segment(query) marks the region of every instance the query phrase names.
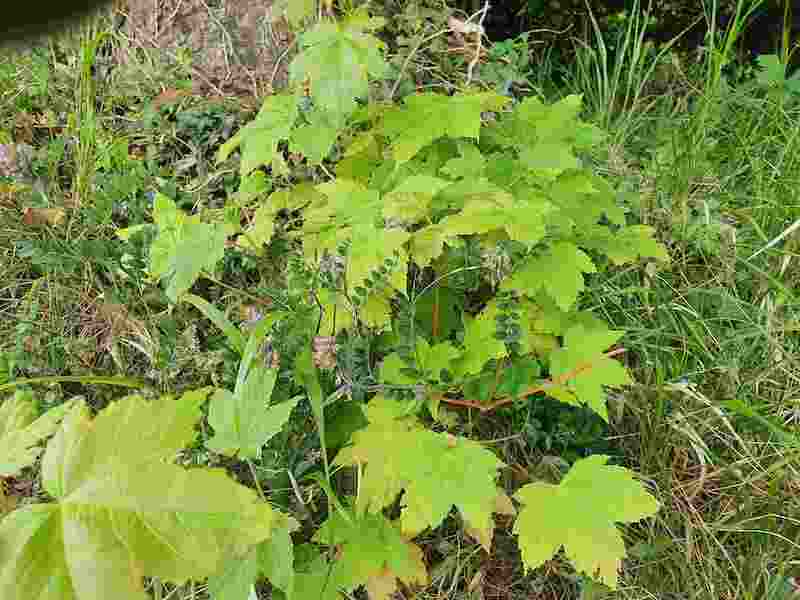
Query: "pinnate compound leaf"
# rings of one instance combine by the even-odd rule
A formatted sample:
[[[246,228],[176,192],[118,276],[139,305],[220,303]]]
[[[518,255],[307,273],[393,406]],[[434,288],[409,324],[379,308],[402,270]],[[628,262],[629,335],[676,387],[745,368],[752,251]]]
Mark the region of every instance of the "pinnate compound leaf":
[[[497,491],[494,481],[498,469],[504,465],[493,453],[474,441],[428,430],[415,418],[404,416],[405,405],[377,395],[366,407],[366,415],[369,425],[353,435],[351,446],[342,450],[336,458],[338,464],[347,465],[366,464],[361,482],[357,508],[374,514],[393,501],[401,490],[406,489],[400,521],[403,535],[415,536],[428,527],[437,527],[455,505],[472,528],[486,531],[493,526],[491,516],[496,504]]]
[[[621,562],[625,555],[623,540],[615,524],[619,522],[634,522],[653,515],[659,510],[659,504],[633,477],[631,472],[621,467],[605,465],[609,458],[599,454],[577,461],[558,486],[541,482],[524,485],[514,497],[523,505],[513,530],[517,534],[524,564],[532,570],[548,560],[563,546],[566,554],[578,571],[591,576],[597,575],[604,584],[616,589]]]
[[[574,305],[580,292],[584,289],[583,273],[595,273],[596,268],[590,257],[576,246],[568,242],[557,242],[551,246],[547,253],[527,260],[513,276],[502,284],[502,290],[516,290],[521,293],[532,296],[540,289],[544,289],[555,301],[562,310],[567,311]]]
[[[241,176],[245,177],[258,167],[271,165],[278,156],[278,143],[289,138],[298,114],[297,98],[292,95],[284,94],[270,96],[266,98],[257,116],[233,137],[221,146],[218,155],[218,163],[226,160],[234,150],[240,147],[242,156],[240,168]]]
[[[464,94],[452,96],[433,93],[422,93],[409,96],[404,99],[404,106],[385,112],[383,126],[384,132],[392,142],[393,159],[401,163],[410,160],[423,148],[441,137],[448,136],[452,138],[471,138],[477,140],[480,132],[482,112],[498,105],[507,100],[493,93]]]
[[[5,400],[0,406],[0,477],[10,477],[18,474],[22,469],[33,465],[43,449],[38,445],[56,431],[62,418],[76,403],[71,401],[52,408],[44,414],[37,418],[36,411],[32,396],[25,392],[18,392],[13,396]]]
[[[227,390],[219,389],[215,392],[210,402],[208,422],[214,429],[215,434],[205,445],[214,452],[230,456],[238,455],[242,458],[257,458],[260,454],[261,447],[277,434],[289,419],[299,399],[295,399],[272,406],[267,406],[277,378],[277,370],[258,365],[250,370],[243,385],[233,393]]]
[[[364,224],[352,229],[351,245],[347,267],[347,278],[348,288],[351,294],[355,287],[363,285],[364,281],[388,259],[392,258],[395,252],[400,253],[400,261],[392,273],[405,274],[407,259],[402,248],[412,235],[401,229],[388,229]],[[397,285],[399,291],[404,291],[405,285]],[[394,283],[395,278],[390,276],[390,280]]]
[[[304,33],[301,39],[301,51],[290,64],[290,77],[293,84],[298,84],[308,80],[312,97],[318,107],[340,117],[345,117],[353,112],[357,106],[356,99],[367,96],[369,91],[369,77],[381,77],[386,73],[387,67],[380,50],[381,44],[380,40],[367,32],[362,23],[356,20],[335,23],[327,22],[318,23],[313,29]]]
[[[179,450],[192,443],[208,390],[190,391],[178,399],[167,396],[151,402],[135,395],[115,402],[92,419],[84,404],[72,409],[48,445],[42,461],[42,481],[56,503],[29,505],[10,514],[0,522],[0,596],[5,600],[41,600],[45,599],[92,600],[106,599],[147,600],[142,578],[147,575],[179,583],[191,578],[201,579],[217,572],[226,558],[270,537],[273,519],[270,506],[261,502],[254,491],[233,481],[220,469],[185,469],[170,463]]]
[[[166,283],[166,294],[173,302],[177,302],[179,297],[191,288],[203,271],[213,271],[216,265],[224,256],[226,236],[224,226],[202,223],[198,215],[188,215],[178,208],[172,200],[162,194],[157,194],[154,203],[153,219],[158,228],[158,234],[151,245],[149,271],[151,276]]]
[[[362,585],[386,591],[390,584],[395,591],[397,579],[407,585],[427,583],[428,577],[421,550],[403,537],[397,524],[388,520],[381,513],[356,515],[348,514],[346,519],[337,511],[322,525],[313,538],[317,543],[336,546],[338,550],[336,558],[331,566],[330,583],[336,589],[350,591]]]
[[[632,382],[630,375],[619,361],[604,354],[608,348],[619,340],[624,332],[608,330],[605,326],[592,328],[580,324],[570,327],[565,334],[563,347],[550,354],[552,379],[560,381],[571,373],[575,373],[569,380],[553,388],[553,396],[563,401],[573,394],[579,402],[585,403],[608,422],[608,416],[604,386],[621,386]]]

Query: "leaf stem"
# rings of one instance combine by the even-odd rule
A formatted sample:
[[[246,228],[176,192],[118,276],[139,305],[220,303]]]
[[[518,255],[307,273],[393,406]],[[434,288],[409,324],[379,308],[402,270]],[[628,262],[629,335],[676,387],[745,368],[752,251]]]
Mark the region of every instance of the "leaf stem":
[[[560,376],[555,379],[532,387],[517,395],[510,395],[501,397],[490,404],[484,404],[478,401],[452,398],[447,398],[440,394],[436,394],[440,402],[463,407],[473,408],[485,413],[512,402],[516,399],[521,399],[549,389],[556,386],[562,385],[579,374],[592,368],[593,363],[590,362],[579,365],[570,371]],[[619,348],[608,352],[602,355],[608,358],[624,353],[626,348]]]

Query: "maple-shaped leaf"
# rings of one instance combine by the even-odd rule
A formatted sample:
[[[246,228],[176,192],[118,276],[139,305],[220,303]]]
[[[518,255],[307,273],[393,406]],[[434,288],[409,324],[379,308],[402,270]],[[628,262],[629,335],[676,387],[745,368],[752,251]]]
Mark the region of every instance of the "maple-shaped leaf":
[[[411,223],[419,222],[430,213],[429,205],[433,197],[443,189],[451,184],[449,181],[425,175],[413,175],[404,179],[390,192],[383,197],[383,217],[392,218]]]
[[[465,333],[463,342],[464,348],[462,356],[453,362],[454,373],[462,377],[467,375],[480,373],[487,361],[500,358],[507,354],[507,350],[503,341],[496,339],[495,334],[497,330],[497,325],[495,320],[496,310],[496,308],[488,307],[473,318],[465,317]]]
[[[367,96],[369,91],[369,77],[380,78],[388,71],[381,52],[382,42],[364,29],[365,23],[357,20],[338,22],[321,22],[302,35],[300,52],[290,64],[289,71],[292,84],[301,84],[307,80],[315,103],[320,108],[331,112],[338,117],[346,117],[357,107],[356,99]]]
[[[457,358],[463,353],[450,342],[446,341],[431,346],[424,337],[418,337],[416,347],[417,360],[420,368],[427,377],[437,382],[441,380],[441,371],[451,369],[451,362]]]
[[[13,396],[5,400],[0,406],[0,477],[10,477],[18,474],[22,469],[33,465],[43,450],[39,444],[56,431],[62,418],[75,405],[73,400],[52,408],[37,418],[36,409],[31,393],[18,392]]]
[[[377,291],[373,290],[369,295],[360,313],[360,318],[365,324],[379,332],[387,328],[391,325],[392,310],[391,303],[391,298],[394,294],[394,290],[390,285],[385,288]]]
[[[292,411],[299,400],[295,399],[271,406],[267,406],[277,379],[277,370],[256,364],[249,372],[242,386],[233,393],[223,389],[216,390],[210,402],[208,421],[216,434],[206,442],[206,446],[212,451],[229,456],[237,455],[243,458],[257,458],[260,454],[260,448],[279,432],[289,419]]]
[[[290,150],[301,154],[308,160],[309,164],[319,164],[329,155],[345,122],[331,114],[319,109],[315,109],[306,115],[307,123],[298,127],[292,132],[290,142]]]
[[[553,388],[554,394],[559,392],[559,388],[573,393],[579,402],[585,403],[608,422],[608,416],[604,386],[621,386],[632,382],[630,375],[619,361],[604,355],[608,348],[619,340],[624,332],[608,330],[605,325],[592,329],[580,324],[571,327],[565,333],[563,347],[550,354],[550,365],[551,377],[563,384]],[[575,374],[566,381],[562,383],[561,378],[570,373]]]
[[[442,369],[450,369],[452,361],[463,353],[449,342],[442,342],[432,346],[422,337],[416,337],[416,361],[419,368],[427,377],[435,381],[440,381]],[[395,351],[385,357],[380,368],[380,382],[397,385],[412,385],[418,383],[416,379],[409,377],[402,372],[407,366]]]
[[[249,600],[257,597],[255,593],[255,585],[260,575],[266,578],[274,588],[282,590],[287,600],[292,600],[294,588],[294,570],[293,566],[294,548],[290,534],[299,528],[297,520],[275,511],[273,527],[270,538],[255,546],[248,548],[244,554],[228,556],[219,570],[208,579],[208,587],[211,597],[215,600]]]
[[[287,600],[292,600],[294,587],[294,546],[291,537],[291,533],[299,529],[300,525],[295,519],[276,511],[275,520],[270,538],[262,542],[256,547],[259,570],[270,582],[273,586],[283,591],[286,596]]]
[[[291,95],[284,94],[268,96],[265,100],[256,118],[220,147],[217,162],[221,162],[227,159],[234,150],[240,147],[242,155],[240,168],[241,176],[245,177],[258,167],[271,165],[278,157],[278,143],[289,138],[298,114],[298,97]]]
[[[272,238],[275,228],[275,214],[272,208],[268,205],[262,205],[257,209],[249,226],[243,231],[241,236],[237,240],[237,245],[259,255],[263,254],[263,249],[264,245],[268,244]]]
[[[223,226],[202,223],[199,215],[188,215],[178,208],[172,200],[163,194],[157,194],[154,201],[153,219],[158,228],[158,234],[151,244],[149,272],[151,276],[166,283],[166,294],[173,302],[177,302],[179,297],[191,288],[203,271],[213,271],[216,265],[224,256],[226,234]]]
[[[503,290],[515,290],[523,294],[531,296],[541,289],[545,290],[562,310],[567,311],[574,305],[585,284],[582,273],[593,273],[597,270],[590,257],[576,246],[568,242],[557,242],[552,245],[545,254],[527,259],[515,273],[500,286]]]
[[[660,505],[633,477],[631,472],[621,467],[605,465],[609,457],[594,455],[576,462],[559,485],[537,482],[523,486],[515,496],[523,505],[513,529],[517,536],[524,564],[532,570],[548,560],[563,546],[566,554],[579,572],[583,572],[592,577],[597,575],[604,584],[616,589],[621,562],[625,555],[624,543],[615,522],[635,522],[655,514]]]
[[[302,239],[304,252],[307,259],[314,260],[317,254],[326,250],[335,251],[339,242],[350,239],[352,227],[359,225],[374,226],[380,215],[381,203],[379,193],[356,181],[344,179],[338,179],[316,186],[316,191],[322,197],[304,210],[303,234]]]
[[[460,156],[449,160],[439,171],[455,179],[480,177],[484,175],[484,170],[486,167],[487,159],[475,145],[471,143],[462,142],[459,143],[459,150]]]
[[[403,535],[415,536],[428,527],[436,527],[443,521],[455,504],[464,518],[473,528],[484,531],[493,526],[491,515],[495,508],[497,490],[494,481],[498,469],[504,465],[493,453],[474,441],[428,430],[415,418],[403,415],[407,406],[378,395],[366,407],[365,412],[369,425],[352,436],[352,445],[342,450],[336,458],[336,464],[347,465],[366,464],[359,485],[358,509],[376,513],[393,501],[401,490],[405,489],[400,521]]]
[[[397,579],[407,585],[427,583],[428,577],[421,550],[402,536],[398,525],[390,521],[381,513],[352,514],[348,512],[346,519],[338,510],[328,518],[314,535],[313,540],[318,543],[337,547],[336,557],[331,567],[330,582],[336,589],[350,591],[376,580],[390,578],[396,587]]]
[[[376,270],[385,265],[387,260],[392,259],[397,251],[400,255],[400,262],[391,272],[403,274],[407,260],[401,248],[412,235],[401,229],[389,229],[366,224],[353,227],[347,267],[347,281],[348,289],[351,293],[357,287],[363,285],[364,281]],[[404,291],[405,285],[399,285],[400,291]]]
[[[426,266],[443,254],[445,242],[449,235],[444,229],[438,225],[433,225],[414,232],[410,244],[410,254],[417,265],[422,268]]]
[[[642,225],[633,225],[614,231],[598,226],[587,228],[579,232],[581,245],[594,249],[607,255],[616,266],[632,262],[640,258],[653,258],[666,262],[670,262],[670,256],[665,246],[653,238],[655,231],[653,227]]]
[[[324,288],[320,288],[317,293],[320,304],[322,308],[322,316],[319,327],[320,335],[331,336],[335,336],[341,331],[349,329],[354,323],[352,309],[349,307],[346,296],[342,293]]]
[[[252,490],[233,481],[220,469],[187,469],[170,464],[180,450],[193,442],[208,390],[190,391],[178,399],[167,396],[151,402],[135,395],[115,402],[91,419],[85,404],[72,409],[48,445],[42,461],[42,485],[56,503],[27,505],[0,520],[0,596],[5,600],[40,600],[48,597],[74,600],[147,600],[142,578],[148,576],[179,583],[212,575],[221,567],[224,558],[270,537],[273,511]]]
[[[410,160],[422,149],[442,137],[478,139],[481,126],[481,113],[498,102],[498,95],[493,93],[461,94],[451,96],[433,93],[419,93],[405,97],[404,105],[385,113],[383,121],[383,132],[392,141],[392,157],[400,163]]]

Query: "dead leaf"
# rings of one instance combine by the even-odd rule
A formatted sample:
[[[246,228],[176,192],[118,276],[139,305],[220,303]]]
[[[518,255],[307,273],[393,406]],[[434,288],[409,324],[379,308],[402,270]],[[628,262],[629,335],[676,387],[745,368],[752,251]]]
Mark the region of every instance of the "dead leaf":
[[[479,23],[467,22],[452,16],[448,18],[448,26],[455,32],[459,34],[466,35],[478,33],[484,34],[483,28]]]
[[[162,106],[177,103],[180,99],[191,95],[187,90],[178,90],[170,88],[160,93],[152,102],[153,108],[157,109]]]
[[[37,208],[29,207],[24,210],[23,217],[24,224],[30,227],[44,226],[46,225],[53,226],[57,226],[63,223],[66,217],[65,209],[61,208]]]

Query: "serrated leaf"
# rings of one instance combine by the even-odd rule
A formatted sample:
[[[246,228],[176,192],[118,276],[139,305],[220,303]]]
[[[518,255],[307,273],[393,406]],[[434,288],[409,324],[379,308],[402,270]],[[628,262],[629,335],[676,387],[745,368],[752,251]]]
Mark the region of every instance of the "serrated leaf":
[[[284,14],[288,22],[294,27],[301,25],[305,19],[313,17],[315,13],[317,4],[316,0],[278,0],[272,6],[274,15]]]
[[[319,329],[320,335],[335,336],[341,331],[349,329],[353,323],[353,314],[347,302],[347,299],[343,293],[333,291],[322,287],[317,293],[323,311],[322,318]]]
[[[52,408],[37,419],[35,406],[31,394],[24,392],[18,392],[13,396],[5,400],[0,406],[0,477],[9,477],[18,475],[21,470],[34,464],[42,451],[39,444],[56,431],[62,418],[76,404],[73,400]]]
[[[190,216],[178,209],[173,201],[162,194],[157,194],[154,203],[153,219],[158,228],[158,234],[151,244],[149,272],[151,276],[166,283],[166,294],[173,302],[177,302],[179,297],[190,289],[203,271],[213,271],[218,261],[224,257],[226,234],[223,226],[202,223],[197,215]]]
[[[372,272],[382,266],[385,260],[393,257],[395,252],[400,252],[401,258],[394,272],[402,271],[405,267],[407,260],[403,255],[402,247],[412,235],[402,229],[387,229],[365,224],[352,228],[351,246],[347,266],[347,280],[348,290],[351,294],[355,287],[362,285]],[[399,291],[404,291],[404,284]]]
[[[367,406],[365,412],[370,425],[353,435],[351,446],[342,450],[336,458],[336,464],[347,465],[366,464],[359,485],[358,509],[375,514],[393,501],[401,490],[406,489],[400,521],[403,535],[414,536],[428,527],[436,527],[442,522],[454,504],[473,527],[484,530],[492,526],[491,515],[495,507],[496,489],[494,481],[498,470],[503,464],[493,453],[477,443],[467,439],[434,432],[424,428],[416,418],[404,417],[405,405],[378,395]]]
[[[327,158],[338,138],[339,133],[343,125],[343,121],[337,121],[335,117],[320,110],[314,110],[306,117],[310,122],[297,128],[291,133],[290,150],[302,154],[312,165],[321,163]]]
[[[465,529],[466,533],[478,541],[487,553],[491,553],[494,530],[493,522],[488,529],[482,530],[471,525],[470,523],[466,523]],[[502,489],[498,488],[493,512],[500,514],[512,516],[516,515],[516,511],[511,500],[508,496]]]
[[[390,302],[393,291],[389,288],[369,295],[360,314],[360,318],[365,324],[379,332],[387,328],[391,323],[392,310]]]
[[[206,442],[206,446],[212,451],[229,456],[237,455],[243,458],[257,458],[260,454],[261,447],[277,434],[289,419],[292,411],[299,400],[295,399],[272,406],[267,406],[277,378],[277,370],[258,365],[251,369],[242,387],[234,393],[219,388],[214,394],[210,402],[208,421],[214,430],[214,436]]]
[[[257,254],[263,254],[263,246],[269,243],[272,238],[275,228],[274,218],[275,216],[272,207],[268,205],[262,205],[256,210],[251,223],[248,227],[237,240],[237,245],[247,249]]]
[[[596,227],[584,230],[579,242],[586,247],[605,253],[614,264],[619,265],[630,263],[640,258],[653,258],[666,262],[670,262],[670,256],[665,246],[654,238],[655,231],[653,227],[642,225],[635,225],[626,227],[614,232],[606,228]]]
[[[299,528],[299,523],[291,517],[280,513],[276,513],[274,526],[270,538],[262,542],[256,547],[259,572],[270,581],[271,585],[284,592],[287,600],[292,600],[294,593],[294,546],[291,537],[291,533]]]
[[[407,585],[427,583],[427,572],[419,548],[402,537],[398,526],[384,517],[381,513],[356,515],[350,514],[345,519],[339,512],[335,512],[320,527],[312,539],[321,544],[332,545],[338,548],[337,557],[331,567],[331,584],[338,589],[349,591],[371,582],[375,586],[375,579],[389,579],[396,585],[398,579]]]
[[[572,372],[577,373],[561,386],[575,395],[578,401],[585,403],[608,422],[608,416],[604,386],[618,386],[631,383],[632,379],[622,364],[617,360],[605,356],[604,352],[622,336],[623,332],[609,330],[604,326],[592,330],[582,325],[575,325],[569,328],[564,337],[564,346],[550,354],[551,369],[551,377],[556,380]]]
[[[465,317],[465,334],[463,342],[464,351],[461,357],[453,363],[456,374],[462,377],[467,375],[480,373],[486,363],[491,359],[497,359],[507,355],[506,345],[495,337],[497,327],[495,320],[496,309],[488,307],[474,318]]]
[[[228,557],[220,571],[208,578],[208,591],[213,600],[247,600],[254,588],[258,572],[257,555],[256,547],[249,549],[244,555]]]
[[[265,100],[256,118],[220,147],[217,162],[219,163],[227,159],[233,151],[240,147],[242,155],[240,169],[241,176],[245,177],[258,167],[271,165],[278,156],[277,151],[279,142],[288,139],[298,115],[297,97],[286,94],[269,96]]]
[[[266,174],[262,171],[256,171],[246,177],[242,178],[239,188],[236,193],[235,200],[239,207],[243,207],[269,192],[270,184],[267,179]]]
[[[580,292],[584,289],[583,273],[595,273],[596,268],[590,257],[570,242],[557,242],[550,247],[548,252],[542,255],[527,259],[517,271],[500,286],[504,290],[515,290],[522,294],[533,295],[540,289],[545,290],[562,310],[567,311],[574,305]]]
[[[548,560],[563,546],[567,556],[579,571],[591,576],[597,575],[601,581],[615,590],[621,562],[625,555],[623,539],[614,523],[621,522],[634,522],[653,515],[659,510],[659,504],[632,476],[631,472],[621,467],[605,465],[609,457],[594,455],[576,462],[559,485],[538,482],[526,485],[517,492],[516,497],[523,505],[513,531],[517,534],[524,564],[532,570]],[[587,502],[592,508],[587,511]]]
[[[440,374],[443,369],[451,369],[451,362],[460,356],[463,353],[450,342],[442,342],[431,346],[423,337],[418,337],[416,347],[418,363],[423,372],[427,373],[429,377],[435,381],[440,381]]]
[[[464,94],[452,96],[433,93],[421,93],[408,96],[404,99],[404,106],[385,112],[383,124],[384,133],[391,139],[393,157],[399,163],[405,162],[413,158],[421,149],[442,137],[478,139],[481,126],[481,113],[487,109],[487,105],[497,101],[497,95],[492,93]]]
[[[486,159],[480,151],[475,145],[461,142],[459,145],[460,156],[449,160],[439,171],[455,179],[480,177],[484,175],[484,170],[486,166]]]
[[[396,351],[385,357],[380,365],[379,374],[379,381],[382,383],[396,385],[414,385],[418,383],[416,380],[404,374],[402,371],[408,367]]]
[[[312,97],[319,108],[331,112],[338,117],[345,117],[356,109],[356,98],[367,96],[369,91],[369,77],[381,77],[388,71],[380,50],[381,44],[380,40],[359,28],[357,22],[341,23],[321,22],[301,36],[301,51],[288,67],[292,84],[300,84],[308,79]]]
[[[135,395],[115,402],[92,420],[85,406],[74,407],[48,445],[42,463],[42,484],[57,503],[29,505],[6,516],[0,523],[0,596],[5,600],[29,600],[54,597],[78,600],[116,599],[146,600],[142,577],[149,576],[179,583],[212,575],[222,566],[223,559],[269,537],[273,512],[251,489],[235,483],[220,469],[186,469],[167,463],[194,438],[207,390],[185,393],[179,400],[168,396],[151,402]]]
[[[419,267],[423,268],[427,266],[444,252],[444,245],[448,235],[443,228],[437,225],[433,225],[413,233],[413,237],[410,244],[410,253],[414,261]]]
[[[442,179],[425,175],[411,175],[403,180],[390,192],[384,196],[383,214],[385,218],[393,218],[412,223],[419,221],[428,215],[430,203],[434,196],[452,183]]]

